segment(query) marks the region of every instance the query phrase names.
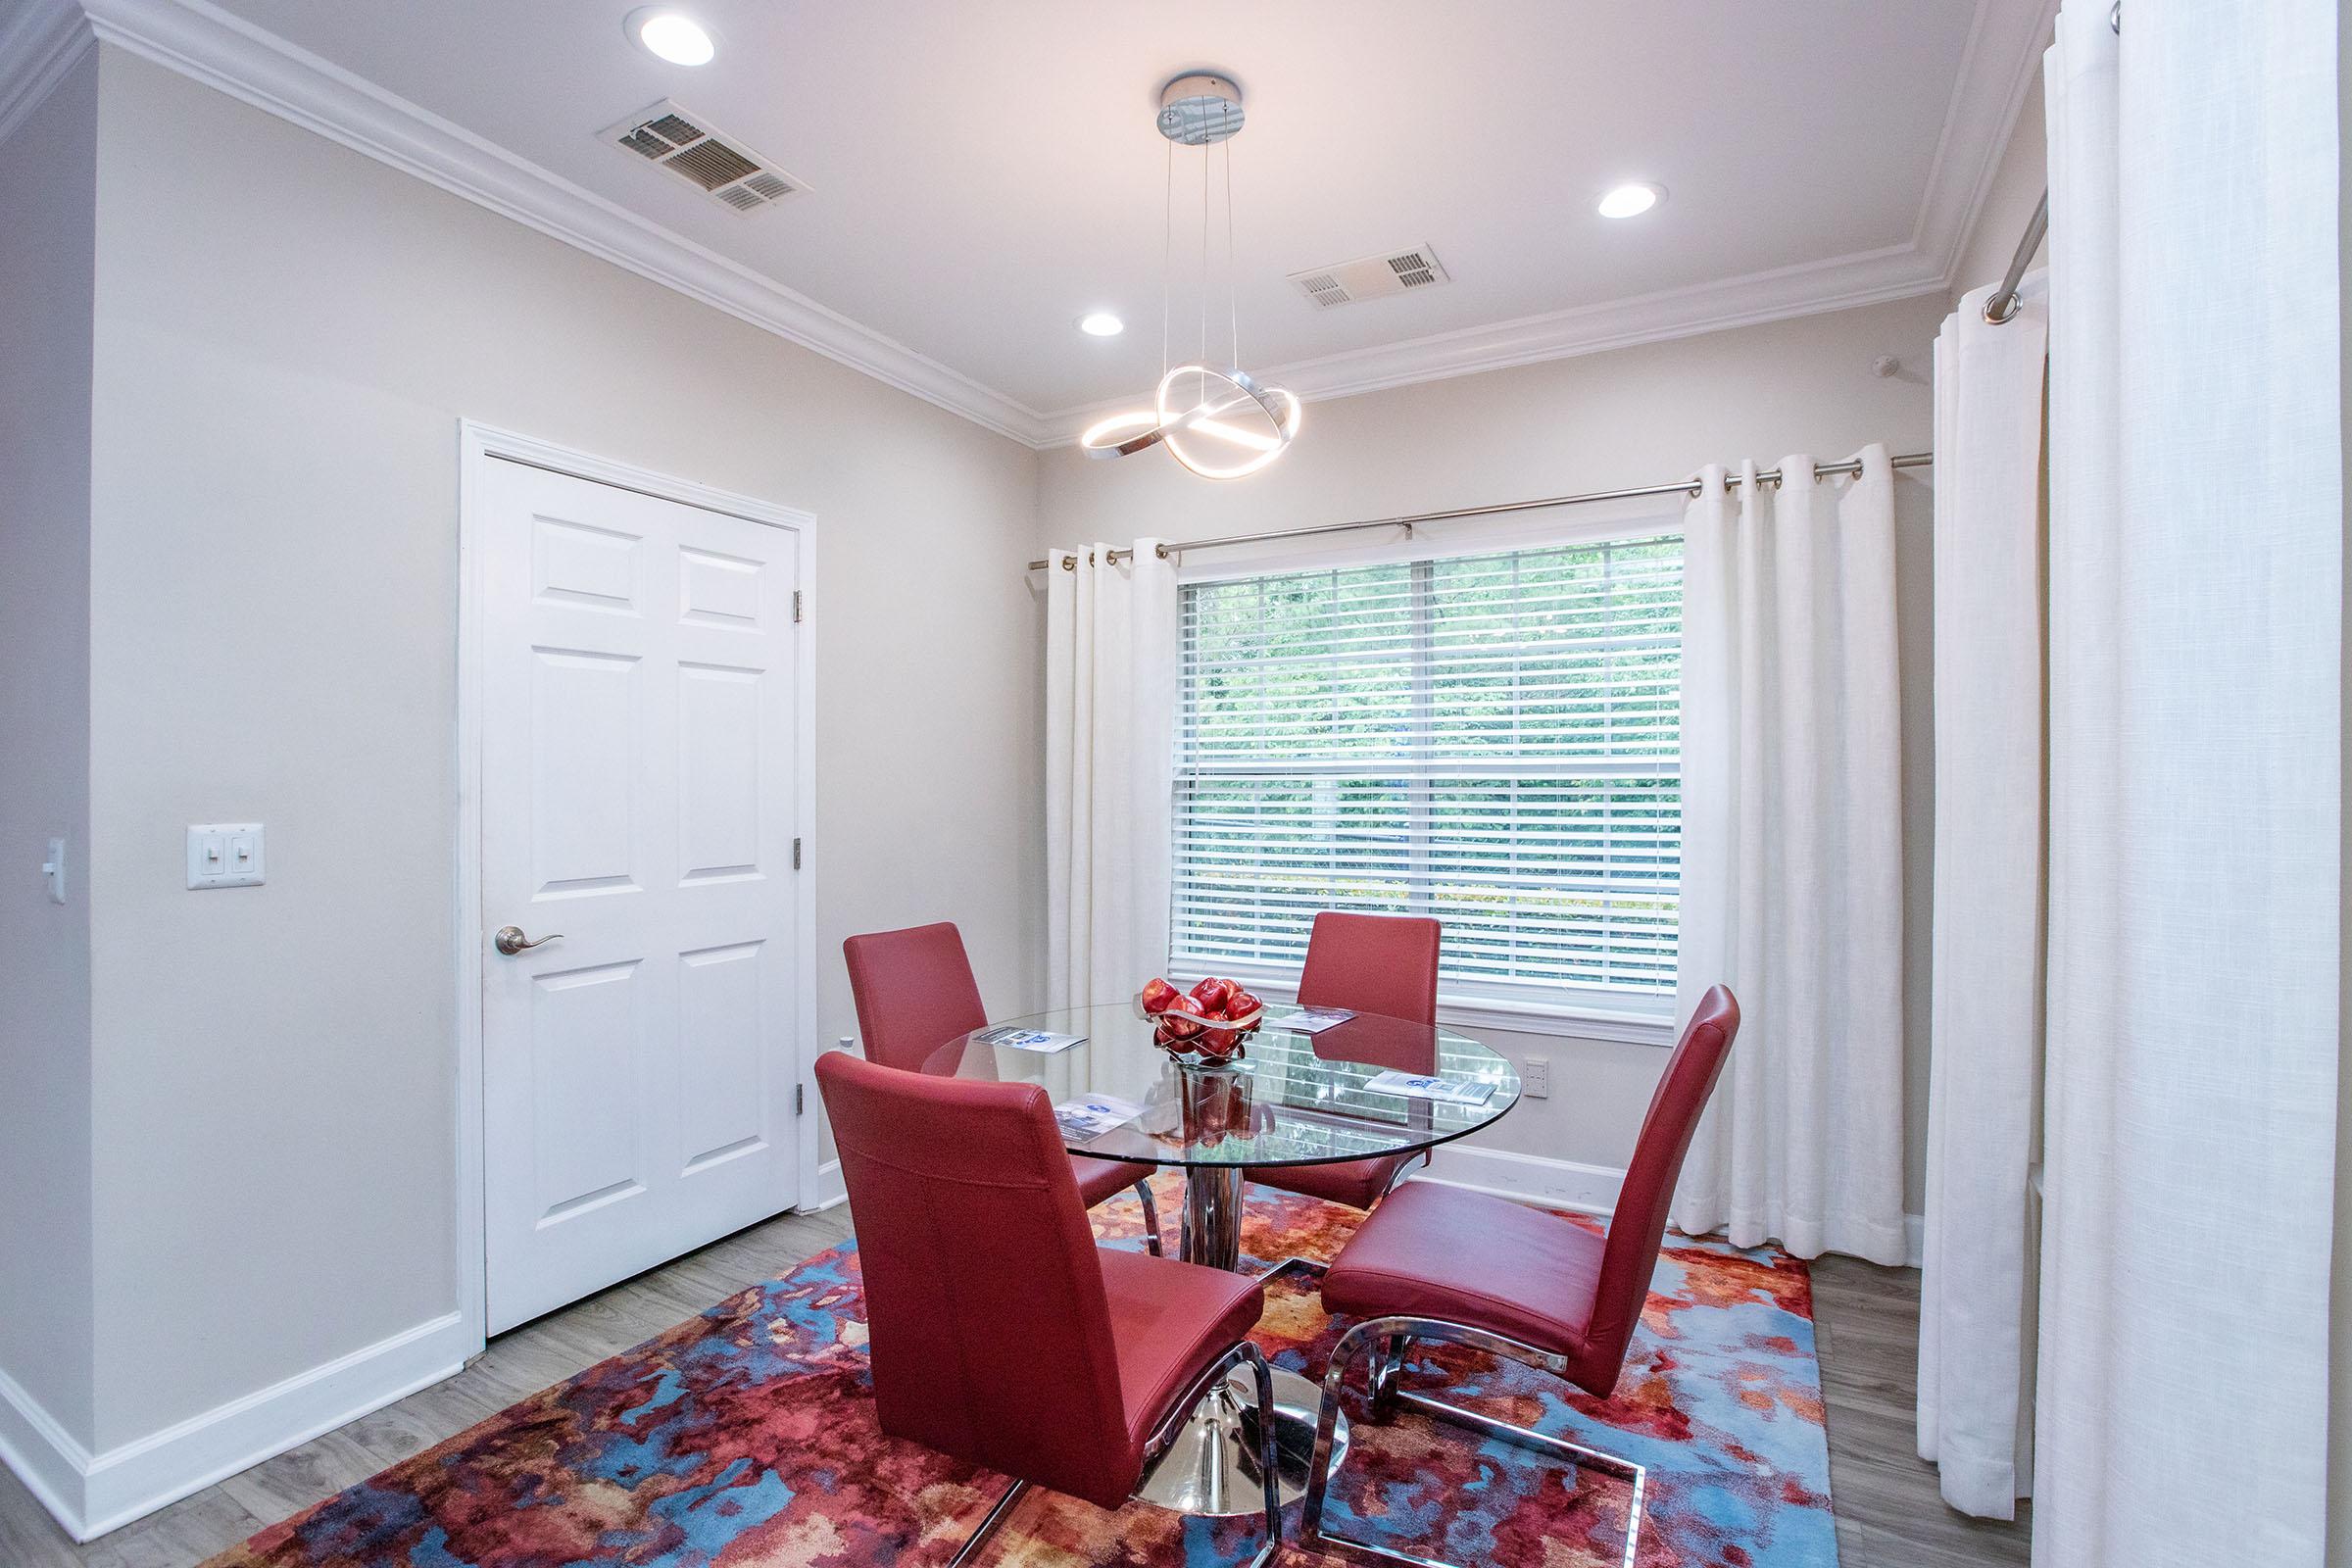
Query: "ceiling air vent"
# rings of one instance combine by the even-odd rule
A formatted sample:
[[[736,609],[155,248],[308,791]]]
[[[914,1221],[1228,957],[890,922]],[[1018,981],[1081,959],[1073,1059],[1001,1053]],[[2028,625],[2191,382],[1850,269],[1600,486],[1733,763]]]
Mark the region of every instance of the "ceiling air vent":
[[[1319,309],[1329,309],[1357,301],[1397,295],[1409,290],[1446,283],[1450,278],[1432,248],[1426,245],[1390,254],[1363,258],[1339,265],[1290,274],[1290,280]]]
[[[739,213],[756,211],[808,188],[799,178],[776,169],[738,140],[718,132],[704,119],[665,100],[603,131],[603,138],[646,161],[659,165]]]

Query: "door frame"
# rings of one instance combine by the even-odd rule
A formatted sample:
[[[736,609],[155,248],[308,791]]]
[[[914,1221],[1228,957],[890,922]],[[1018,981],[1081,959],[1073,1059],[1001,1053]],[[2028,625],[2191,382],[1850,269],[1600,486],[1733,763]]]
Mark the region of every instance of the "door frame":
[[[815,951],[815,708],[813,514],[464,418],[459,421],[458,636],[456,704],[457,821],[454,845],[456,1010],[455,1153],[458,1308],[468,1356],[487,1344],[483,993],[484,959],[481,899],[483,606],[480,564],[488,464],[514,462],[778,528],[791,534],[799,601],[795,649],[795,831],[804,852],[795,875],[797,923],[794,1082],[803,1107],[816,1103],[812,1067],[816,1055]],[[795,1122],[798,1208],[811,1206],[819,1198],[819,1140],[805,1108]]]

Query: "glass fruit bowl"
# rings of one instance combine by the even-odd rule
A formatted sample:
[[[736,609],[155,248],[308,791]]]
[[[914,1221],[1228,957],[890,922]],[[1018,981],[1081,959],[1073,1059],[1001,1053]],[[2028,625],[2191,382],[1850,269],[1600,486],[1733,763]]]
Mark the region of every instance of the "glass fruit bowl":
[[[1165,979],[1154,979],[1137,998],[1140,1010],[1154,1023],[1154,1043],[1183,1065],[1225,1063],[1245,1054],[1247,1038],[1262,1023],[1263,1007],[1256,998],[1230,981],[1203,981],[1191,993],[1179,992]]]

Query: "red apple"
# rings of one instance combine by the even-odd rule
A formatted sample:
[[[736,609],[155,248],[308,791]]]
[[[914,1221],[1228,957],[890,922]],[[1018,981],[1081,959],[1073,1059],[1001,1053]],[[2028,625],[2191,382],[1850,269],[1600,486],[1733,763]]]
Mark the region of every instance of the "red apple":
[[[1202,1026],[1189,1018],[1172,1013],[1162,1013],[1157,1027],[1168,1034],[1172,1039],[1180,1041],[1189,1040],[1202,1033]]]
[[[1246,1017],[1261,1009],[1263,1004],[1260,999],[1245,990],[1236,989],[1227,1001],[1227,1016],[1237,1018]]]
[[[1232,1029],[1211,1028],[1203,1031],[1196,1047],[1202,1055],[1220,1059],[1231,1054],[1240,1041],[1240,1034]]]
[[[1204,1016],[1222,1008],[1235,988],[1230,981],[1210,976],[1197,983],[1190,992],[1191,1000],[1198,1004],[1197,1009]]]
[[[1149,1014],[1159,1014],[1180,1000],[1182,993],[1164,978],[1154,977],[1146,984],[1141,993],[1140,1000],[1144,1011]]]

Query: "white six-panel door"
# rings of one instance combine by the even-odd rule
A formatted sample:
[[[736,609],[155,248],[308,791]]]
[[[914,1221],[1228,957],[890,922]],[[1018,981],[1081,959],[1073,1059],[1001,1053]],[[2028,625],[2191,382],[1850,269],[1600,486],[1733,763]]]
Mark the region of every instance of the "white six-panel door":
[[[480,512],[482,1099],[487,1323],[495,1333],[796,1203],[797,973],[795,536],[788,530],[516,463],[485,462]],[[510,956],[494,945],[506,925],[539,945]]]

